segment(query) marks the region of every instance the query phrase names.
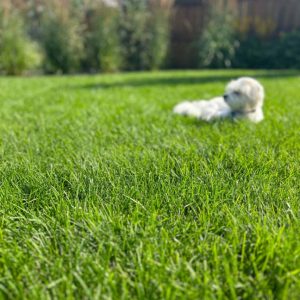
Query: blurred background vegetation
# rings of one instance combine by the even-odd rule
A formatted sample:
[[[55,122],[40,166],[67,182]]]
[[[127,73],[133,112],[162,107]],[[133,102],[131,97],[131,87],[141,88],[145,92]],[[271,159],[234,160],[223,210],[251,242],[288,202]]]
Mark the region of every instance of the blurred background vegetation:
[[[110,72],[128,70],[147,70],[173,68],[271,68],[275,69],[292,68],[300,68],[300,1],[288,0],[155,0],[0,0],[0,73],[10,75],[38,73],[81,73]]]

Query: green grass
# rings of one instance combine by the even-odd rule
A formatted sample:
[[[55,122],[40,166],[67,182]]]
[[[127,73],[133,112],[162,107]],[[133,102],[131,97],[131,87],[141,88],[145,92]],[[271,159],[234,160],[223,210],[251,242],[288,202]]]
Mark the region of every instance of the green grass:
[[[299,183],[300,73],[294,72],[238,71],[190,72],[135,73],[120,75],[28,78],[0,78],[0,156],[0,299],[221,299],[300,299],[300,218]],[[266,88],[265,120],[257,125],[244,121],[236,123],[229,120],[208,124],[172,114],[172,107],[184,99],[208,98],[223,93],[225,82],[240,75],[256,76]]]

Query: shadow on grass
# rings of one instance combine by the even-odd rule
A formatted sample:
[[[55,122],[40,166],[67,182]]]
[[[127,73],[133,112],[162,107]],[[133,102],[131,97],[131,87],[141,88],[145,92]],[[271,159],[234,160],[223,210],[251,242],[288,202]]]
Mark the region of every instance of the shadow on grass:
[[[249,75],[244,70],[244,72],[229,74],[219,75],[207,75],[203,76],[199,75],[191,76],[192,75],[182,76],[184,75],[179,76],[174,73],[174,76],[161,76],[153,77],[131,78],[124,78],[124,80],[107,83],[108,82],[101,82],[94,84],[85,84],[81,85],[69,86],[69,88],[88,89],[107,89],[111,88],[134,87],[157,86],[162,86],[191,85],[195,84],[216,83],[216,82],[225,83],[233,79],[243,76],[250,76],[254,77],[258,79],[277,78],[285,78],[289,77],[300,76],[300,72],[295,70],[289,71],[281,71],[259,72],[255,73],[251,70]]]
[[[210,121],[206,121],[193,117],[191,117],[179,115],[174,114],[174,119],[175,117],[176,121],[183,125],[189,127],[206,128],[212,128],[220,130],[223,127],[228,125],[233,126],[243,122],[244,120],[240,120],[238,121],[228,117],[228,118],[217,119]]]

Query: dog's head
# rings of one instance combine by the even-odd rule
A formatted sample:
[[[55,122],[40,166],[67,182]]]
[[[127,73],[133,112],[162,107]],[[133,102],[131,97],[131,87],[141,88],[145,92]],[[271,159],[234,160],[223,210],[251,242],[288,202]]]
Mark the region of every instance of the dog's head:
[[[251,111],[255,110],[263,105],[264,95],[264,90],[262,86],[259,82],[252,78],[246,77],[242,77],[232,81],[227,85],[226,90],[224,96],[224,100],[229,106],[233,111]]]

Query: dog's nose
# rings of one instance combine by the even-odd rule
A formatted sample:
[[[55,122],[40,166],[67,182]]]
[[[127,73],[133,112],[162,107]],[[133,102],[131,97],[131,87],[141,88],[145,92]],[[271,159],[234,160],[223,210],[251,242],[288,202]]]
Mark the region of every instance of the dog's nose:
[[[228,98],[228,95],[226,94],[224,94],[223,97],[226,102]]]

